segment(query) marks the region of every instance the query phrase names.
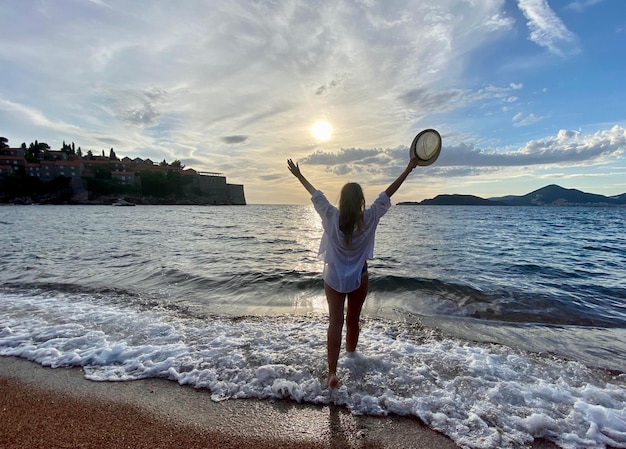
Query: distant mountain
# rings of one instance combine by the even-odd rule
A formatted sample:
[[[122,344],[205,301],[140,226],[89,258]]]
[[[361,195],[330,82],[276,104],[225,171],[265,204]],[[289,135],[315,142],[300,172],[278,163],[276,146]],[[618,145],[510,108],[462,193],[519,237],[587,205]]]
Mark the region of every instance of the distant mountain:
[[[511,195],[486,199],[471,195],[439,195],[432,199],[427,199],[420,202],[403,202],[397,204],[404,205],[458,205],[473,206],[477,205],[500,206],[504,205],[511,206],[622,206],[626,205],[626,193],[620,195],[609,197],[601,195],[586,193],[576,189],[566,189],[556,185],[549,185],[522,196],[517,196]]]
[[[498,198],[489,198],[494,201],[499,201],[511,205],[561,206],[597,206],[626,204],[623,194],[621,199],[596,194],[586,193],[576,189],[568,189],[552,184],[522,196],[510,196]]]
[[[471,195],[447,194],[437,195],[434,199],[427,199],[418,204],[425,205],[475,205],[498,206],[506,205],[503,203],[498,201],[486,199]]]

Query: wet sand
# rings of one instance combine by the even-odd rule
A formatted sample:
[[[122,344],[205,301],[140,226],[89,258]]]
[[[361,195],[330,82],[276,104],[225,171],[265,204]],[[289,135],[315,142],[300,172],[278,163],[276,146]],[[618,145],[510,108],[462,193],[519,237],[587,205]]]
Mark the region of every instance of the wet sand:
[[[18,358],[0,357],[0,447],[9,449],[68,448],[187,448],[414,448],[459,449],[457,445],[447,437],[428,428],[417,419],[394,416],[385,417],[355,416],[343,407],[303,405],[287,401],[233,400],[216,403],[211,401],[209,392],[182,386],[167,380],[151,379],[128,382],[93,382],[85,379],[81,369],[47,368]],[[553,448],[551,444],[536,442],[534,448]]]
[[[9,448],[181,448],[409,448],[459,449],[450,439],[428,428],[416,419],[397,417],[383,417],[352,416],[346,408],[297,404],[289,401],[231,400],[218,403],[211,401],[209,392],[182,386],[170,381],[154,379],[129,382],[92,382],[85,379],[81,369],[46,368],[22,359],[0,357],[0,447]]]

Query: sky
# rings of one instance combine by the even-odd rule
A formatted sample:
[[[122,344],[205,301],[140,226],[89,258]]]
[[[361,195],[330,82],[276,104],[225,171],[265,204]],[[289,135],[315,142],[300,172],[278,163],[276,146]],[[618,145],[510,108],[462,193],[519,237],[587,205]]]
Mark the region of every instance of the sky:
[[[392,201],[418,201],[441,194],[471,194],[485,198],[524,194],[550,184],[611,196],[626,192],[626,0],[209,0],[1,0],[0,5],[0,132],[13,148],[37,140],[59,150],[64,141],[96,153],[113,148],[118,157],[149,158],[156,162],[180,160],[186,167],[200,171],[225,173],[228,183],[244,184],[247,203],[276,204],[308,204],[309,196],[287,169],[287,159],[292,157],[312,184],[335,202],[342,184],[355,181],[362,185],[369,203],[400,174],[408,162],[410,142],[421,129],[436,128],[443,136],[443,148],[435,165],[416,168]],[[322,133],[312,134],[312,126],[322,120]]]

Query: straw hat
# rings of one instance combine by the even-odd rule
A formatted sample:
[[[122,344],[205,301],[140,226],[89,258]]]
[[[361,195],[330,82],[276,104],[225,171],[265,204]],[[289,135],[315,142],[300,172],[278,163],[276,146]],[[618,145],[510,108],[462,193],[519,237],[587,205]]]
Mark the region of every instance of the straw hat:
[[[413,140],[410,149],[410,157],[418,160],[418,166],[427,166],[433,164],[437,159],[440,153],[442,145],[442,140],[439,132],[433,129],[425,129],[417,134]]]

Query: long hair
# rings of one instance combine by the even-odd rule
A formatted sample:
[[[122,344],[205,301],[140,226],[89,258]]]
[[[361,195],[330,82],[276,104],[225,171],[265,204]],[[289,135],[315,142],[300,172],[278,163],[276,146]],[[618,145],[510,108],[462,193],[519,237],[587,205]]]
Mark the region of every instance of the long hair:
[[[339,227],[344,235],[344,243],[346,247],[350,247],[352,240],[353,233],[355,229],[361,230],[363,225],[363,214],[365,207],[365,200],[361,186],[357,183],[348,183],[342,188],[339,203]]]

